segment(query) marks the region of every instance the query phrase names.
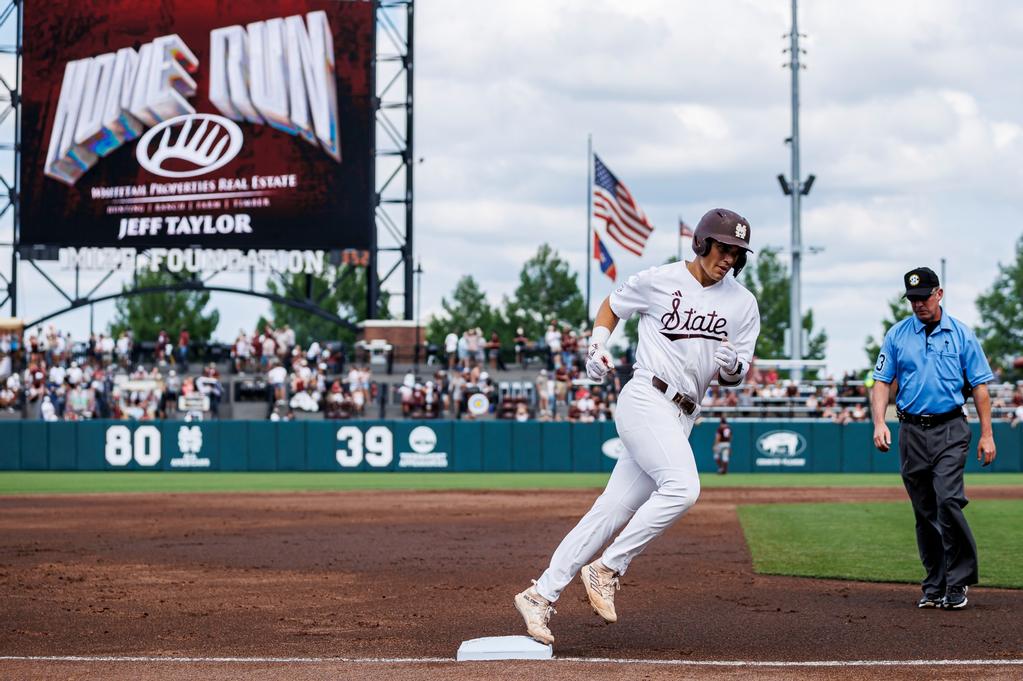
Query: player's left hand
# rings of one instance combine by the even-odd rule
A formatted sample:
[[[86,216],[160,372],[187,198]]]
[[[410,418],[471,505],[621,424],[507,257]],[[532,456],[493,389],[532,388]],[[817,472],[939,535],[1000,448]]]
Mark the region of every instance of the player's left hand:
[[[979,440],[977,454],[977,459],[985,466],[989,465],[996,457],[996,447],[992,436],[988,435],[986,436],[982,435]]]
[[[613,369],[614,361],[611,355],[601,343],[592,343],[587,351],[588,359],[586,363],[586,372],[588,377],[594,381],[603,381],[604,377]]]
[[[739,359],[736,349],[725,339],[714,354],[714,359],[724,373],[731,374],[736,374],[739,364]]]

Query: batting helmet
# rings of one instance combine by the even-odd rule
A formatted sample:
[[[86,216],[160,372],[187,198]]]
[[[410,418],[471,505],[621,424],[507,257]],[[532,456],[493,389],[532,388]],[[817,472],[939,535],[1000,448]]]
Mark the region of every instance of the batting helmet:
[[[695,253],[700,256],[707,255],[711,247],[711,240],[740,247],[742,250],[739,254],[733,267],[734,274],[737,276],[746,264],[747,253],[752,252],[749,246],[751,228],[749,222],[743,217],[731,210],[718,208],[708,211],[701,219],[696,228],[692,242],[692,246]]]

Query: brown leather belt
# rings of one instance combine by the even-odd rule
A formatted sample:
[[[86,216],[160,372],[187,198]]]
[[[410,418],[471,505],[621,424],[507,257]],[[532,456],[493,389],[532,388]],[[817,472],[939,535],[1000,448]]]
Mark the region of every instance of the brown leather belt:
[[[696,409],[697,405],[693,400],[684,394],[675,392],[673,396],[669,395],[669,385],[660,378],[653,376],[651,382],[653,387],[669,396],[669,399],[685,413],[690,416]]]

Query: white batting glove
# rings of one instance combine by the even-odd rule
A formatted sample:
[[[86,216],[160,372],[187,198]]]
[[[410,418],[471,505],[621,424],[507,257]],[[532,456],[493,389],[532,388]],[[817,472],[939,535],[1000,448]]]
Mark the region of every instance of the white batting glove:
[[[729,375],[734,375],[739,373],[740,365],[739,357],[735,348],[731,345],[729,341],[725,340],[719,347],[714,355],[714,360],[719,366],[722,372]]]
[[[603,381],[604,377],[613,369],[613,359],[602,343],[592,343],[589,347],[586,365],[586,371],[588,378],[594,381]]]

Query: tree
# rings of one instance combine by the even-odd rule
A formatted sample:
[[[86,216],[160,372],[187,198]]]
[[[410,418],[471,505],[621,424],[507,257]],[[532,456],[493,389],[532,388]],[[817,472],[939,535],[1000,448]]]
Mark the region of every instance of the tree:
[[[494,325],[495,313],[487,301],[486,296],[475,279],[470,275],[465,275],[459,279],[451,295],[450,302],[447,297],[441,299],[442,314],[436,315],[428,322],[426,333],[428,342],[442,346],[448,333],[460,334],[470,328],[480,327],[487,334]]]
[[[888,300],[888,316],[882,319],[882,334],[878,337],[868,336],[864,348],[868,358],[869,366],[873,366],[880,354],[881,344],[885,336],[892,326],[912,314],[911,308],[900,292]]]
[[[307,298],[320,307],[354,323],[365,320],[367,303],[367,268],[348,264],[337,266],[327,265],[322,274],[307,275],[303,273],[281,274],[267,281],[267,287],[270,292],[287,298],[303,300]],[[271,302],[271,325],[277,328],[286,324],[295,331],[296,343],[306,347],[314,341],[342,341],[351,346],[357,338],[354,331],[304,310],[276,302]],[[389,297],[384,290],[380,296],[377,319],[389,319],[388,303]],[[261,319],[256,328],[262,328]],[[307,290],[307,276],[310,285]]]
[[[1007,372],[1004,378],[1020,378],[1023,372],[1014,368],[1014,359],[1023,356],[1023,235],[1016,242],[1014,263],[999,265],[999,272],[990,289],[977,298],[976,303],[982,321],[977,330],[978,337],[991,364]]]
[[[535,256],[525,263],[520,273],[518,286],[512,298],[503,300],[504,311],[497,320],[501,334],[513,333],[517,327],[522,327],[526,336],[530,338],[538,338],[543,335],[549,321],[555,319],[578,329],[588,321],[584,298],[578,284],[576,274],[570,270],[568,262],[560,257],[558,253],[545,243],[540,246]]]
[[[176,343],[176,336],[183,328],[187,328],[192,343],[201,344],[208,341],[219,323],[219,313],[216,309],[203,313],[210,299],[210,292],[195,290],[131,296],[118,299],[115,308],[115,315],[109,326],[109,333],[115,337],[125,330],[131,330],[136,343],[143,341],[155,341],[160,331],[165,329],[171,337],[171,341]],[[188,280],[162,269],[155,272],[144,270],[138,273],[135,284],[139,288],[144,288],[176,284]],[[127,291],[131,287],[125,286],[122,290]]]
[[[753,293],[758,302],[761,319],[761,330],[756,347],[756,356],[763,358],[785,358],[785,334],[790,324],[790,276],[788,270],[779,260],[777,252],[768,247],[760,251],[745,268],[741,275],[743,284]],[[824,330],[814,335],[813,310],[807,310],[802,317],[802,327],[809,337],[808,348],[804,348],[803,357],[809,359],[824,359],[828,339]]]

